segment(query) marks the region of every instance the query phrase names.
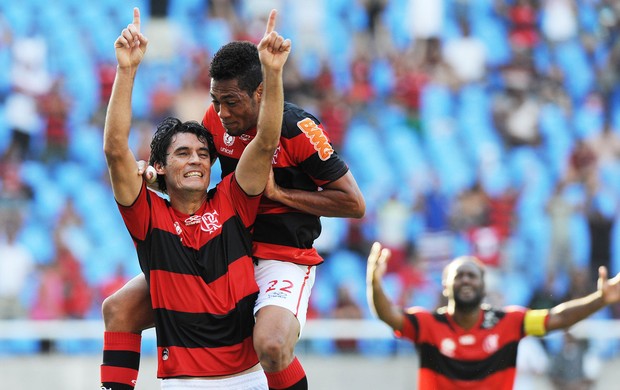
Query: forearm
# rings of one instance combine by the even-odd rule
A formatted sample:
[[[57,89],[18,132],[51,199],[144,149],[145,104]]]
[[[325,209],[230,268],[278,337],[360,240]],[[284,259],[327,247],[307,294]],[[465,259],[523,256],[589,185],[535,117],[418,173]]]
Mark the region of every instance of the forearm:
[[[257,135],[254,141],[258,141],[263,148],[272,154],[278,146],[281,132],[284,102],[282,70],[263,69],[263,88],[257,125]]]
[[[110,159],[123,154],[128,147],[128,142],[132,116],[131,107],[132,92],[137,68],[122,68],[118,67],[117,72],[108,106],[104,129],[104,150],[107,158]]]
[[[285,205],[309,214],[328,217],[358,218],[357,203],[348,196],[345,192],[337,190],[324,189],[320,191],[309,191],[285,188],[279,187],[275,196],[270,196],[270,199],[277,201]]]
[[[380,281],[374,280],[367,288],[367,298],[371,309],[377,317],[388,325],[394,330],[401,331],[403,326],[403,315],[401,310],[392,303],[385,293]]]
[[[601,291],[597,291],[585,297],[568,301],[558,305],[551,309],[549,315],[549,319],[547,323],[547,331],[567,328],[584,319],[606,306],[605,305]]]

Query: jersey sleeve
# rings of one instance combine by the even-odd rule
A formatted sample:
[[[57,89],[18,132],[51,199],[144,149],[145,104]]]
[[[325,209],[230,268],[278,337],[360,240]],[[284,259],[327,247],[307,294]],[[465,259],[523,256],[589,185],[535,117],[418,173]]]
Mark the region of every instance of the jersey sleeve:
[[[143,181],[142,187],[138,196],[132,205],[124,206],[117,203],[120,212],[124,222],[134,242],[137,240],[144,240],[147,234],[150,224],[150,198],[152,195],[145,185],[147,184]]]
[[[225,177],[220,184],[230,201],[236,213],[241,219],[246,227],[249,227],[254,224],[258,210],[258,208],[262,194],[251,196],[247,195],[239,185],[233,172]]]
[[[314,117],[302,111],[286,113],[285,120],[286,131],[281,139],[284,148],[292,152],[295,163],[299,165],[303,170],[318,186],[322,186],[334,181],[345,175],[348,171],[348,167],[345,162],[341,159],[331,144],[329,137],[322,124]]]
[[[426,312],[420,308],[415,307],[407,309],[403,312],[405,319],[404,317],[403,327],[402,331],[394,331],[395,337],[408,339],[415,343],[418,341],[420,333],[420,327],[424,320],[421,316],[421,314]]]

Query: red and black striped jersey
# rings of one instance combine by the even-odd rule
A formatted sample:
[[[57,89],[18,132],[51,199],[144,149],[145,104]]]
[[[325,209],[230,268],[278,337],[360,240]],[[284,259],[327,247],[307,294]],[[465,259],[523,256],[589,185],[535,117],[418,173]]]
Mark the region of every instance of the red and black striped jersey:
[[[308,191],[318,191],[320,187],[339,179],[348,172],[348,167],[334,150],[327,135],[318,119],[292,103],[285,103],[280,143],[274,155],[272,163],[275,181],[281,188],[290,188]],[[312,245],[321,232],[320,220],[318,216],[308,214],[263,197],[255,225],[253,238],[254,246],[254,256],[258,258],[280,260],[306,265],[317,265],[323,261]],[[232,136],[227,134],[212,104],[207,110],[203,119],[203,125],[212,134],[224,176],[234,171],[244,149],[257,133],[255,128],[240,136]]]
[[[509,307],[499,311],[483,305],[478,323],[471,329],[466,330],[458,326],[443,307],[434,312],[417,307],[405,310],[405,319],[402,333],[396,332],[397,336],[412,340],[417,347],[420,363],[420,369],[418,377],[418,386],[419,390],[440,389],[480,389],[507,390],[512,389],[514,381],[518,343],[526,335],[524,329],[524,320],[527,309],[520,307]]]
[[[139,261],[148,282],[155,316],[158,351],[158,378],[185,376],[218,376],[239,373],[257,364],[258,359],[252,343],[254,321],[253,310],[258,291],[258,287],[255,280],[251,247],[251,229],[257,213],[260,197],[246,195],[232,175],[228,175],[210,192],[206,201],[194,215],[187,215],[174,210],[168,201],[143,186],[137,200],[129,207],[118,206],[136,247]]]

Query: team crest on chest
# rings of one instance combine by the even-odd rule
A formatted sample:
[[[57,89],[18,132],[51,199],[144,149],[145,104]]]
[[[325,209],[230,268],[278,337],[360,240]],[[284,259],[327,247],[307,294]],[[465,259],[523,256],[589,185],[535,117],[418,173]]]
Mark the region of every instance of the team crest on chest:
[[[225,132],[223,134],[223,141],[225,145],[230,147],[231,146],[234,144],[234,137]]]
[[[204,231],[208,233],[212,233],[216,231],[222,227],[218,219],[219,214],[215,211],[212,212],[203,214],[201,218],[201,223],[200,227],[202,231]]]
[[[491,334],[487,336],[483,342],[483,349],[486,353],[490,353],[489,354],[494,352],[498,350],[499,344],[499,335],[497,334]]]

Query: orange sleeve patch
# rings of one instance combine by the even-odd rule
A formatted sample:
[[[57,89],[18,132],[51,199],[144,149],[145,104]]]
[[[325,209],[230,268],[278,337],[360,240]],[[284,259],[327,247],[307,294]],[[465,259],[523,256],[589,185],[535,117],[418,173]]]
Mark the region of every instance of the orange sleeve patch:
[[[306,118],[296,124],[310,141],[318,153],[321,160],[326,161],[332,155],[334,151],[322,129],[310,118]]]

